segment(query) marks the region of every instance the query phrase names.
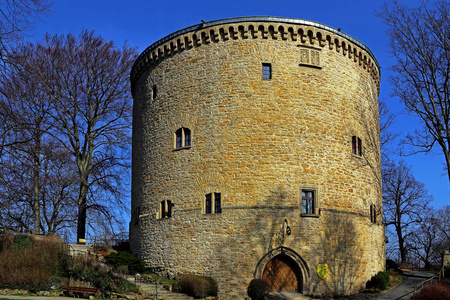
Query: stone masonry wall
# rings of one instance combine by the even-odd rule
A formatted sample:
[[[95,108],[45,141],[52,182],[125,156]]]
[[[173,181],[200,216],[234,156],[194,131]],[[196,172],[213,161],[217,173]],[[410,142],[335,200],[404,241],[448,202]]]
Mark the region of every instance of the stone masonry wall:
[[[302,273],[303,294],[348,294],[358,291],[372,275],[385,268],[384,229],[382,224],[378,111],[379,72],[369,53],[342,37],[311,26],[266,22],[229,23],[170,37],[139,58],[132,72],[134,103],[133,138],[132,220],[130,224],[130,240],[132,249],[151,267],[166,274],[191,273],[211,276],[218,281],[221,299],[244,299],[249,281],[260,276],[266,262],[277,253],[295,256]],[[317,197],[317,209],[314,215],[301,214],[301,189],[314,190]],[[204,200],[207,193],[221,193],[223,211],[219,214],[204,214]],[[192,146],[174,150],[174,135],[178,128],[190,128],[192,136]],[[158,219],[159,204],[168,199],[174,204],[171,218]],[[352,135],[362,139],[363,156],[352,155]],[[322,280],[316,275],[317,264],[329,265],[329,276]],[[262,79],[262,63],[271,63],[272,79]],[[291,228],[291,235],[286,234],[286,223]]]

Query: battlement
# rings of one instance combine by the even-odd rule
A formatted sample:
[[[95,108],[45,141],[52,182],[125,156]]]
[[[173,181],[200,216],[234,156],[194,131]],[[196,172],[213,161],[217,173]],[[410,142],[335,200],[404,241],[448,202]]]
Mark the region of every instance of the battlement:
[[[135,82],[139,77],[149,66],[158,64],[161,60],[174,55],[180,52],[212,43],[226,42],[230,40],[247,39],[270,39],[296,42],[300,45],[326,47],[347,57],[369,72],[377,84],[379,91],[380,75],[380,67],[372,52],[362,43],[337,29],[315,22],[297,19],[270,17],[240,17],[202,23],[183,29],[171,34],[149,46],[137,59],[132,69],[131,76],[132,90]]]

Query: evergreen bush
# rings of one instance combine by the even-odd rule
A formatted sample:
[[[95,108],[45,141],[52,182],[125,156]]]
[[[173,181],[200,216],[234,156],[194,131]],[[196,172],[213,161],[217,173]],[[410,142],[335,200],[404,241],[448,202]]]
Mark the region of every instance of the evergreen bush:
[[[134,255],[127,251],[120,251],[117,253],[111,253],[105,257],[107,263],[112,266],[112,267],[117,268],[121,266],[127,266],[130,274],[143,273],[145,270],[145,266],[143,262],[138,258]]]
[[[387,287],[390,281],[390,277],[388,273],[380,271],[380,272],[373,276],[366,284],[366,288],[370,289],[374,289],[385,290]]]
[[[386,262],[386,270],[389,271],[399,271],[400,267],[399,264],[398,264],[394,261],[390,259],[387,259]]]

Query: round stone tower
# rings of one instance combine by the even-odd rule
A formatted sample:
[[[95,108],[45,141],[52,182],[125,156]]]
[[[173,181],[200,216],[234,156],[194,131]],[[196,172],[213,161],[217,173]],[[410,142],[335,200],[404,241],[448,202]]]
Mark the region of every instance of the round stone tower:
[[[134,99],[132,191],[132,217],[130,225],[130,247],[153,271],[172,276],[182,272],[210,276],[218,282],[220,299],[244,299],[249,282],[254,278],[267,279],[273,291],[293,291],[312,295],[353,293],[364,287],[364,283],[385,266],[384,227],[382,223],[382,212],[378,101],[380,73],[376,59],[366,46],[342,32],[322,24],[304,20],[273,17],[244,17],[207,22],[175,32],[149,46],[138,58],[131,72],[132,91]]]

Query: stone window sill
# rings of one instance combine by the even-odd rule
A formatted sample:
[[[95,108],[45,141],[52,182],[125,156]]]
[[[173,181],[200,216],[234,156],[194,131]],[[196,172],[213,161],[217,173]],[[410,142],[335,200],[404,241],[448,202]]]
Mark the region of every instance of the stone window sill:
[[[307,214],[303,213],[302,212],[301,217],[317,218],[319,218],[319,215],[317,214]]]
[[[183,146],[185,147],[181,147],[173,149],[173,151],[178,151],[182,150],[189,149],[192,147],[190,146]]]

